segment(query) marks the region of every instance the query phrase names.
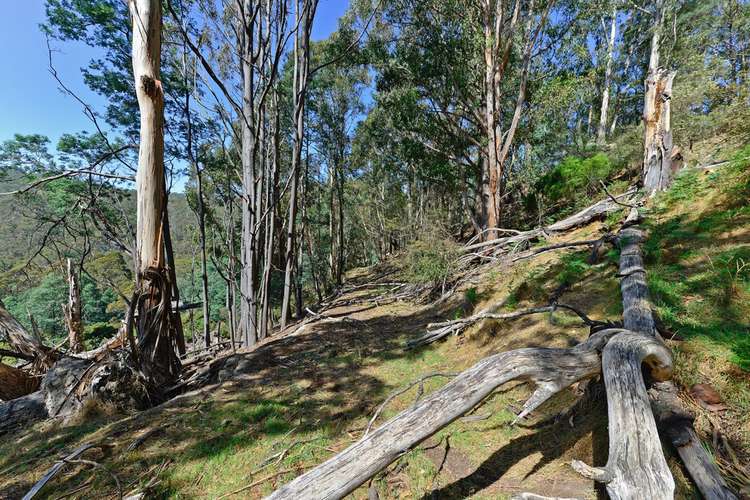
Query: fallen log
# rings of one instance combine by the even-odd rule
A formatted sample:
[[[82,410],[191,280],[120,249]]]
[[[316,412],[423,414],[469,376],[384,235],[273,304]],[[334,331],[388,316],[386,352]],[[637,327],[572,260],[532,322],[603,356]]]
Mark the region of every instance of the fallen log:
[[[44,394],[39,390],[28,395],[5,402],[0,402],[0,434],[11,431],[35,421],[46,418],[48,414],[45,403]]]
[[[641,246],[646,237],[637,226],[642,219],[636,208],[631,210],[618,237],[621,250],[619,268],[620,284],[623,307],[623,324],[626,329],[637,332],[638,338],[632,338],[623,344],[616,336],[604,350],[603,370],[608,400],[610,447],[608,463],[604,468],[591,468],[579,462],[574,463],[574,468],[591,478],[605,483],[611,498],[673,498],[674,483],[665,461],[658,436],[654,434],[657,425],[675,447],[694,482],[705,498],[729,500],[737,498],[724,481],[716,465],[706,452],[692,426],[692,418],[677,396],[678,391],[667,375],[669,352],[658,333],[651,308]],[[661,360],[659,369],[651,371],[651,376],[658,381],[646,394],[638,358],[648,361],[650,352],[652,359]],[[615,359],[608,358],[608,351],[620,345]],[[638,397],[631,407],[624,406],[628,397]],[[641,436],[637,443],[632,441],[632,436]],[[633,456],[635,446],[639,456]],[[646,350],[644,355],[644,345],[651,346]],[[643,399],[647,393],[651,400]]]
[[[549,304],[551,305],[535,307],[507,313],[496,313],[486,310],[474,315],[464,318],[429,324],[427,326],[427,332],[423,335],[415,339],[411,339],[406,342],[405,347],[411,349],[433,343],[452,334],[457,334],[467,327],[477,322],[485,320],[510,320],[529,315],[543,313],[552,313],[558,309],[564,309],[574,312],[587,326],[599,328],[613,326],[612,324],[592,320],[583,313],[574,307],[563,304]]]
[[[484,359],[459,375],[441,389],[431,394],[365,436],[359,441],[319,466],[294,480],[270,495],[267,499],[339,499],[352,491],[418,444],[473,409],[502,384],[515,380],[527,380],[536,384],[536,389],[524,406],[518,418],[523,418],[555,394],[577,382],[599,374],[601,367],[600,352],[609,339],[625,330],[619,329],[607,329],[596,333],[586,341],[570,349],[540,348],[524,348],[494,355]]]
[[[463,254],[459,261],[465,264],[477,258],[487,257],[476,252],[479,250],[491,249],[496,252],[504,249],[526,244],[550,233],[564,232],[586,224],[608,213],[621,210],[623,204],[620,199],[631,200],[635,193],[635,189],[629,189],[626,193],[616,196],[608,195],[613,199],[606,198],[574,214],[548,226],[520,232],[512,235],[482,242],[465,245],[462,249]]]
[[[626,331],[612,338],[603,351],[602,368],[607,395],[608,408],[609,456],[605,467],[590,467],[575,459],[571,465],[582,475],[604,483],[611,499],[631,499],[672,500],[674,496],[674,482],[663,453],[640,366],[645,363],[651,367],[651,376],[660,380],[667,380],[672,374],[672,359],[668,349],[656,339],[637,332]]]

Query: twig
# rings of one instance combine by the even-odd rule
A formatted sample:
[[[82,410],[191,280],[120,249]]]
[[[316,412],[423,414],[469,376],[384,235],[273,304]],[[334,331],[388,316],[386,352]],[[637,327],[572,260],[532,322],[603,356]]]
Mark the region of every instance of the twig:
[[[599,182],[606,195],[615,203],[626,208],[635,208],[635,206],[633,205],[618,201],[617,198],[610,193],[602,180],[599,180]]]
[[[46,484],[52,478],[63,468],[66,463],[76,459],[86,451],[91,448],[98,447],[99,445],[92,443],[86,443],[76,449],[66,457],[58,461],[51,467],[48,470],[44,475],[25,495],[22,500],[31,500]]]
[[[361,439],[363,439],[367,436],[376,420],[387,404],[400,395],[406,392],[418,384],[422,390],[419,392],[423,392],[423,384],[425,380],[436,377],[441,377],[452,378],[458,375],[458,373],[447,373],[435,372],[423,376],[389,395],[377,409],[370,420]]]
[[[94,476],[92,475],[83,483],[77,487],[55,498],[55,500],[61,500],[89,488],[93,480]]]
[[[314,466],[314,464],[310,464],[308,465],[301,465],[279,471],[275,473],[258,480],[250,484],[226,494],[219,497],[215,500],[220,500],[240,493],[250,489],[278,476],[288,473],[306,469]]]
[[[91,460],[79,459],[75,459],[71,460],[66,458],[63,461],[70,464],[82,464],[91,466],[98,469],[102,470],[107,473],[112,477],[116,484],[118,491],[118,498],[122,500],[122,489],[121,484],[117,476],[111,471],[106,467],[99,463]]]

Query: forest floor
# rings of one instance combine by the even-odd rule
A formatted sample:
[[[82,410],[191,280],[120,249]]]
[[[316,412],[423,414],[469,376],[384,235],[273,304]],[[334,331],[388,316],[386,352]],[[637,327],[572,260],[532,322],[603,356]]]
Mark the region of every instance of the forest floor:
[[[94,405],[73,423],[43,423],[4,438],[0,446],[0,498],[20,498],[57,460],[85,442],[106,444],[83,457],[100,463],[117,476],[124,494],[144,490],[149,498],[259,498],[359,439],[376,409],[390,393],[429,372],[459,372],[492,353],[528,346],[568,347],[586,339],[589,332],[577,317],[564,312],[526,317],[502,323],[486,321],[440,343],[416,350],[404,350],[404,341],[421,335],[429,322],[463,316],[491,307],[508,311],[547,303],[551,294],[562,291],[560,302],[578,307],[595,320],[618,320],[622,315],[614,249],[593,264],[587,263],[589,252],[563,251],[545,253],[517,264],[488,266],[475,282],[466,284],[444,303],[353,304],[324,311],[338,317],[293,327],[250,351],[227,355],[217,383],[188,393],[150,410],[126,417]],[[729,205],[716,186],[716,172],[693,171],[683,174],[673,189],[650,206],[650,238],[645,250],[649,281],[657,311],[668,328],[682,339],[668,342],[676,354],[676,381],[686,388],[696,383],[710,384],[724,400],[720,408],[706,409],[685,393],[684,398],[697,415],[696,427],[710,448],[713,440],[725,436],[742,464],[750,458],[750,299],[741,261],[750,263],[750,207]],[[531,391],[524,383],[500,388],[468,417],[458,420],[401,458],[373,482],[382,498],[505,498],[521,490],[559,497],[595,498],[602,493],[568,466],[572,458],[603,465],[608,454],[605,392],[593,390],[594,397],[580,398],[574,388],[556,396],[518,426],[509,425]],[[118,494],[112,475],[86,464],[69,464],[40,493],[43,498],[108,498]],[[544,243],[589,239],[615,228],[620,217],[613,216]],[[678,484],[678,499],[697,496],[670,449],[667,457]],[[415,402],[416,388],[394,399],[384,411],[379,423]],[[348,284],[367,283],[379,271],[365,268],[349,273]],[[379,296],[386,288],[347,293],[338,301]],[[425,383],[424,391],[433,391],[448,380],[434,377]],[[354,498],[367,498],[367,484],[354,493]],[[563,419],[553,417],[572,407]]]

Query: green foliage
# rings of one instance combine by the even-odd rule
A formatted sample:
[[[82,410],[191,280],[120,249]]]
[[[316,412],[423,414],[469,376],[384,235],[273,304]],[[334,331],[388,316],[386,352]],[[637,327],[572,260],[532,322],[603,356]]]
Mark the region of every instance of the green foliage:
[[[523,206],[527,212],[554,207],[558,217],[560,216],[560,208],[565,207],[570,210],[589,204],[593,195],[602,191],[600,184],[610,178],[617,168],[606,154],[599,152],[589,157],[569,156],[565,158],[557,165],[537,180],[533,187],[523,198]],[[617,188],[623,188],[619,183]]]
[[[704,339],[707,343],[728,348],[731,353],[731,362],[744,369],[750,370],[750,267],[750,249],[741,236],[736,242],[730,235],[738,230],[741,235],[750,225],[750,207],[731,209],[722,207],[704,212],[693,218],[683,213],[669,217],[650,229],[650,238],[644,246],[644,253],[647,263],[649,288],[658,314],[672,330],[683,336]],[[675,186],[676,193],[668,192],[660,197],[662,205],[676,204],[679,212],[684,200],[693,199],[703,194],[707,184],[717,182],[707,177],[700,178],[690,174],[681,176]]]
[[[476,287],[469,287],[464,293],[465,301],[469,304],[473,306],[477,303],[479,299],[479,295]]]
[[[576,252],[578,253],[566,254],[561,258],[562,268],[556,278],[559,285],[569,286],[580,281],[585,274],[591,269],[591,265],[587,261],[588,254],[585,252]]]
[[[88,347],[92,348],[97,346],[106,340],[110,339],[116,335],[118,331],[118,327],[116,324],[104,322],[95,322],[97,323],[84,324],[84,338]]]
[[[455,259],[458,254],[458,245],[452,240],[434,237],[423,240],[418,240],[412,243],[406,248],[405,261],[406,278],[410,281],[416,283],[439,283],[447,279],[453,271]]]

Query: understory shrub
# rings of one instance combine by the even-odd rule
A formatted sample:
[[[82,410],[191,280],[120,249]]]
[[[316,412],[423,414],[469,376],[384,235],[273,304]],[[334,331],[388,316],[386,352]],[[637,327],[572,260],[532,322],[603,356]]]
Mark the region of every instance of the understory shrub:
[[[443,237],[439,234],[430,234],[410,244],[406,249],[404,265],[405,269],[405,276],[407,280],[414,283],[427,284],[431,283],[436,284],[447,279],[453,273],[455,260],[459,253],[459,245],[448,237]]]

